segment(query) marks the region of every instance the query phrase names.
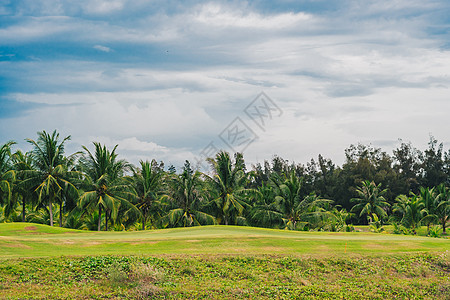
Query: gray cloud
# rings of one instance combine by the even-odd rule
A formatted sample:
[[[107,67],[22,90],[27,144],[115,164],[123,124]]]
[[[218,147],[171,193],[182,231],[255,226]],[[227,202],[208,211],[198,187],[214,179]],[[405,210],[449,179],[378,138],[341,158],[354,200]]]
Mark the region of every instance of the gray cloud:
[[[56,1],[15,1],[0,7],[0,55],[11,55],[6,58],[0,57],[0,91],[4,98],[22,105],[22,113],[2,113],[20,127],[0,134],[0,140],[21,139],[34,136],[37,130],[56,128],[73,135],[73,147],[98,139],[108,144],[119,143],[125,155],[136,162],[140,155],[157,156],[181,164],[185,158],[192,158],[220,133],[236,117],[246,118],[243,109],[263,90],[278,103],[285,113],[282,118],[275,120],[265,132],[257,131],[259,139],[246,150],[247,160],[252,161],[267,158],[276,153],[299,162],[308,160],[320,152],[337,160],[342,159],[344,147],[359,141],[372,141],[388,148],[399,137],[425,145],[430,131],[445,141],[450,138],[445,130],[450,62],[450,53],[447,46],[449,21],[445,14],[450,8],[446,1],[342,1],[337,4],[321,1],[285,2],[281,4],[268,4],[264,2],[200,1]],[[0,119],[0,126],[6,126],[6,119]]]

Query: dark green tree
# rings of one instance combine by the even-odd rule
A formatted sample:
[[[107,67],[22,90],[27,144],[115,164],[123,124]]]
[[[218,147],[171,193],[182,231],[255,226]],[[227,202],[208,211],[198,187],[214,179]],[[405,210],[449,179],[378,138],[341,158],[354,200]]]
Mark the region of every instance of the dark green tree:
[[[11,204],[13,188],[13,185],[15,181],[15,172],[12,168],[11,157],[11,146],[15,144],[15,142],[10,141],[0,147],[0,204],[5,205],[5,215],[8,216],[11,211]]]
[[[150,220],[151,224],[155,224],[156,220],[159,219],[161,212],[159,201],[163,194],[163,185],[164,173],[162,164],[158,165],[156,161],[152,159],[152,162],[146,161],[140,161],[140,168],[134,171],[133,179],[135,188],[137,195],[137,201],[136,206],[141,212],[142,230],[145,230],[147,221]]]
[[[171,203],[172,207],[168,212],[161,220],[163,225],[171,227],[178,227],[176,226],[186,227],[202,225],[211,225],[216,224],[216,219],[211,215],[203,211],[202,208],[205,203],[204,195],[205,195],[204,183],[201,179],[202,174],[198,171],[194,171],[191,167],[189,161],[186,161],[181,174],[179,175],[173,174],[171,178],[170,187],[171,191],[168,199]]]
[[[238,219],[244,215],[244,209],[251,207],[246,201],[248,193],[255,193],[255,191],[247,189],[246,188],[247,177],[245,171],[245,164],[242,154],[238,153],[235,154],[235,161],[233,162],[227,152],[222,151],[216,154],[215,159],[211,158],[208,159],[213,171],[212,177],[207,177],[213,191],[217,214],[217,221],[221,224],[238,224]]]
[[[390,206],[386,201],[386,200],[382,195],[386,193],[386,189],[381,190],[381,184],[376,185],[373,181],[364,180],[361,185],[356,190],[359,197],[351,199],[351,202],[357,203],[352,208],[351,212],[359,212],[360,217],[366,215],[369,222],[370,223],[374,214],[380,219],[387,217],[386,208]]]
[[[80,197],[79,202],[79,206],[84,209],[90,207],[98,210],[98,219],[97,230],[100,231],[102,222],[102,211],[105,210],[105,230],[108,230],[108,224],[110,217],[114,222],[118,216],[119,208],[124,205],[124,212],[139,215],[139,211],[132,203],[137,198],[132,186],[132,180],[124,176],[126,172],[131,170],[131,165],[124,160],[119,160],[116,153],[117,145],[110,151],[99,143],[94,142],[95,152],[91,153],[87,147],[83,146],[84,152],[79,162],[80,167],[84,174],[84,181],[82,186],[83,192]]]
[[[30,153],[33,163],[32,169],[23,171],[24,175],[23,181],[21,182],[22,188],[30,189],[34,189],[38,196],[38,202],[48,207],[49,223],[53,227],[53,203],[60,203],[60,216],[59,225],[62,226],[62,192],[65,190],[76,197],[78,192],[74,182],[78,176],[77,172],[68,170],[68,158],[64,157],[65,143],[70,139],[70,135],[60,141],[59,134],[56,130],[50,134],[45,131],[38,132],[38,140],[26,139],[34,147]]]

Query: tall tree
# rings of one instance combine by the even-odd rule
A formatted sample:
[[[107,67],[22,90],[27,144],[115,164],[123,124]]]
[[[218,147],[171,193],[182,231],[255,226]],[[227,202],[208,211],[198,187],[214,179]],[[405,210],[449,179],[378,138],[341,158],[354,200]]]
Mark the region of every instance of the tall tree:
[[[446,234],[446,225],[450,218],[450,189],[443,184],[442,184],[437,187],[438,198],[437,196],[438,203],[437,208],[437,215],[443,230],[443,234]]]
[[[32,156],[28,153],[24,153],[19,150],[14,153],[12,157],[14,168],[16,172],[16,176],[17,182],[14,187],[15,202],[21,201],[22,209],[22,222],[26,222],[26,205],[35,202],[36,194],[32,189],[28,188],[21,183],[25,181],[30,174],[30,171],[37,171],[33,169],[33,161]]]
[[[410,191],[416,194],[419,190],[421,178],[422,159],[423,157],[422,153],[418,149],[414,148],[410,142],[409,143],[401,142],[401,144],[398,148],[393,151],[394,157],[394,161],[393,168],[397,173],[399,177],[399,186],[397,191],[402,194],[406,194]]]
[[[146,223],[150,217],[152,225],[156,219],[151,217],[156,215],[159,211],[158,207],[158,203],[162,195],[163,177],[164,173],[162,165],[158,165],[156,161],[152,159],[152,162],[146,161],[140,161],[140,168],[134,171],[133,179],[135,188],[137,195],[137,203],[136,205],[141,212],[142,226],[142,230],[145,230]]]
[[[108,230],[108,221],[111,216],[114,222],[117,217],[120,205],[126,206],[127,210],[137,214],[141,213],[132,203],[136,196],[132,188],[131,181],[124,177],[125,172],[130,170],[131,166],[124,160],[119,160],[116,153],[117,145],[110,151],[99,143],[94,142],[95,152],[92,154],[87,147],[83,146],[85,151],[79,161],[80,167],[84,174],[83,192],[79,200],[79,206],[82,208],[92,207],[98,209],[98,223],[97,230],[101,231],[102,215],[102,210],[105,210],[105,229]]]
[[[75,176],[73,173],[68,170],[67,163],[67,159],[64,155],[65,143],[70,140],[70,136],[65,137],[60,142],[59,135],[56,130],[50,134],[45,131],[39,132],[37,141],[30,139],[26,139],[33,147],[31,154],[34,166],[32,170],[25,171],[25,178],[21,184],[26,188],[33,188],[37,192],[39,204],[45,202],[48,209],[50,218],[49,220],[50,226],[53,226],[53,205],[55,202],[62,201],[61,196],[61,192],[65,189],[70,190],[72,194],[77,194],[77,189],[72,182]],[[62,226],[62,212],[60,212],[60,226]]]
[[[352,202],[356,202],[351,211],[352,212],[360,212],[359,215],[360,217],[366,215],[369,223],[374,213],[380,220],[388,215],[387,214],[385,208],[390,206],[382,195],[386,193],[386,189],[381,190],[381,184],[376,185],[373,181],[364,180],[361,186],[356,189],[356,191],[359,197],[350,199]]]
[[[15,173],[12,168],[11,159],[11,146],[15,144],[15,142],[10,141],[0,147],[0,204],[6,205],[5,214],[7,216],[11,209],[11,197],[14,183],[15,179]]]
[[[276,173],[272,174],[271,181],[271,185],[274,187],[276,195],[275,200],[276,206],[278,210],[283,216],[284,225],[285,229],[294,230],[305,228],[305,226],[312,226],[316,225],[318,219],[321,219],[325,214],[324,206],[332,201],[327,199],[323,199],[312,193],[304,198],[301,191],[302,183],[300,178],[296,175],[294,170],[292,170],[286,175],[280,176]]]
[[[243,216],[245,208],[251,207],[245,200],[245,195],[254,192],[254,190],[245,189],[247,179],[245,171],[245,166],[244,159],[241,153],[236,153],[234,163],[227,152],[222,151],[217,153],[215,159],[209,157],[208,161],[213,169],[213,173],[212,177],[208,177],[208,180],[212,187],[212,188],[216,195],[214,201],[217,208],[217,219],[220,224],[238,224],[238,218]]]
[[[438,141],[432,136],[430,136],[429,147],[428,149],[424,151],[423,163],[422,167],[424,172],[423,186],[430,188],[437,186],[442,183],[444,183],[448,180],[445,171],[444,158],[443,143],[438,144]]]
[[[278,209],[275,199],[276,194],[273,187],[263,182],[255,196],[252,205],[252,207],[249,212],[249,218],[250,224],[254,226],[271,228],[272,227],[278,227],[282,226],[283,222],[283,215]]]
[[[169,198],[173,207],[161,220],[163,225],[172,227],[179,226],[186,227],[202,225],[211,225],[216,223],[216,219],[211,215],[201,210],[204,193],[203,184],[201,178],[202,174],[198,171],[194,171],[191,167],[189,161],[186,161],[181,174],[179,175],[173,174],[171,178]]]
[[[414,235],[416,232],[416,228],[420,225],[424,212],[424,205],[419,196],[418,196],[413,193],[412,192],[410,197],[404,195],[400,195],[396,198],[396,202],[393,207],[393,212],[398,213],[402,216],[401,221],[402,225],[410,229]]]
[[[420,197],[422,202],[424,206],[424,216],[422,220],[422,223],[427,225],[427,230],[429,231],[431,223],[432,224],[438,223],[439,218],[438,215],[439,194],[438,193],[436,187],[430,188],[426,187],[420,187]]]

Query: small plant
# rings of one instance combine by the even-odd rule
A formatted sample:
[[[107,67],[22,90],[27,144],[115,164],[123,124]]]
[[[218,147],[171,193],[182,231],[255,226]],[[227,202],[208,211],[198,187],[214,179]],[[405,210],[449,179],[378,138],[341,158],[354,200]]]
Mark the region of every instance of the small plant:
[[[393,234],[402,234],[407,235],[409,233],[408,229],[404,226],[400,224],[395,222],[391,222],[391,223],[393,227]]]
[[[345,225],[344,230],[345,228],[345,232],[354,232],[355,230],[354,226],[351,224],[347,225]]]
[[[164,292],[158,287],[150,283],[145,283],[135,287],[133,291],[136,299],[153,299],[158,296],[160,295],[164,295]]]
[[[133,277],[136,281],[147,282],[156,283],[164,281],[165,277],[165,276],[164,272],[148,264],[142,263],[141,264],[137,264],[132,266],[131,271]]]
[[[382,225],[381,222],[381,218],[380,220],[376,214],[372,214],[373,219],[372,221],[372,218],[369,218],[370,222],[369,221],[370,229],[371,231],[376,233],[380,233],[384,231],[385,230]]]
[[[107,278],[113,283],[117,284],[124,283],[128,280],[128,276],[127,274],[120,265],[114,264],[113,264],[106,269],[107,274]]]
[[[432,226],[430,227],[428,232],[428,236],[436,238],[440,238],[441,236],[441,232],[442,228],[441,227],[436,225],[437,226]]]

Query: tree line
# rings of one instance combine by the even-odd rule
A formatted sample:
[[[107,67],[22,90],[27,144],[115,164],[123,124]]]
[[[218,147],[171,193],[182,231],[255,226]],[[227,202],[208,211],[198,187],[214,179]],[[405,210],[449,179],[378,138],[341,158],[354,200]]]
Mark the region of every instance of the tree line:
[[[345,151],[345,161],[341,167],[321,155],[305,164],[297,164],[276,156],[262,164],[258,163],[248,170],[242,153],[229,154],[223,150],[207,160],[212,172],[202,173],[186,161],[179,173],[173,166],[166,168],[163,162],[142,160],[137,167],[118,157],[117,145],[111,149],[95,141],[90,147],[83,146],[81,151],[68,155],[64,151],[70,136],[61,138],[56,130],[51,133],[38,132],[36,140],[26,139],[33,149],[27,153],[13,149],[15,142],[8,142],[0,147],[0,222],[26,221],[79,229],[98,230],[131,230],[220,224],[303,230],[352,231],[353,225],[369,225],[375,231],[381,231],[383,224],[392,224],[395,232],[415,234],[418,226],[426,225],[429,233],[441,229],[445,235],[450,209],[450,150],[444,152],[443,145],[431,136],[427,149],[421,152],[410,143],[402,142],[392,155],[370,145],[351,145]]]

